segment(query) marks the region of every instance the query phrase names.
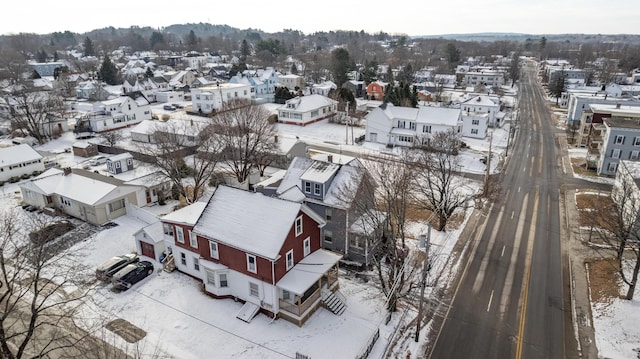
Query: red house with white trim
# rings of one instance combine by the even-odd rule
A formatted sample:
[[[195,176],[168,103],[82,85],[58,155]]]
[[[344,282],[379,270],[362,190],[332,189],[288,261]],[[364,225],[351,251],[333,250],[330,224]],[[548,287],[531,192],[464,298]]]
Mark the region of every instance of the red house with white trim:
[[[346,309],[344,298],[338,293],[338,262],[341,256],[320,248],[321,229],[325,223],[323,219],[304,204],[226,186],[219,186],[195,222],[182,220],[162,219],[167,233],[174,233],[170,237],[172,252],[177,269],[202,280],[204,290],[215,298],[232,298],[245,302],[237,317],[248,322],[258,311],[275,318],[283,318],[301,326],[321,305],[339,315]]]

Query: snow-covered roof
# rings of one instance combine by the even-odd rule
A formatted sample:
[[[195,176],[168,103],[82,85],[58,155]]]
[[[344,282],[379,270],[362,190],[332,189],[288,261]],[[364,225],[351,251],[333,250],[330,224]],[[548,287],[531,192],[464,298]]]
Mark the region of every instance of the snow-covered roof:
[[[305,212],[313,218],[320,224],[324,224],[321,219],[303,204],[266,196],[261,193],[252,192],[220,185],[211,198],[200,218],[194,228],[193,232],[227,245],[272,260],[276,259],[285,240],[300,212]]]
[[[133,158],[133,157],[129,152],[126,152],[112,156],[108,158],[108,161],[115,162],[131,158]]]
[[[196,202],[191,204],[173,212],[161,217],[162,222],[168,222],[188,224],[194,225],[203,212],[207,204],[206,202]]]
[[[71,174],[66,175],[61,171],[53,172],[47,171],[35,179],[22,184],[19,186],[47,195],[55,194],[69,199],[89,205],[95,206],[106,201],[122,197],[137,190],[138,186],[121,186],[123,181],[113,178],[100,175],[89,171],[78,169],[73,169]]]
[[[280,110],[286,111],[309,112],[321,108],[325,106],[331,106],[337,104],[336,101],[324,96],[316,94],[311,95],[298,97],[291,99],[287,100],[285,104],[278,108]]]
[[[276,192],[278,194],[282,193],[290,188],[295,186],[300,187],[300,178],[305,171],[315,162],[311,159],[302,157],[295,157],[290,164],[285,175],[282,180]]]
[[[101,101],[102,104],[107,105],[119,105],[123,103],[129,99],[129,97],[118,97],[109,100]]]
[[[150,238],[156,244],[164,241],[164,230],[162,222],[158,221],[148,225],[144,227],[134,234],[134,235],[138,233],[143,232],[146,234],[146,238]]]
[[[460,109],[427,106],[423,106],[419,108],[419,112],[415,122],[423,123],[440,125],[453,126],[457,126],[460,119],[461,111]]]
[[[320,249],[308,255],[295,265],[281,280],[276,283],[277,287],[288,291],[298,295],[303,295],[308,288],[315,283],[333,266],[341,259],[341,255],[333,253],[324,249]]]
[[[0,166],[3,167],[26,162],[38,160],[44,158],[37,151],[27,144],[21,144],[19,145],[6,147],[4,148],[0,148]]]
[[[132,185],[143,186],[149,188],[163,183],[168,181],[166,175],[159,171],[157,171],[129,180],[124,183],[128,185]],[[134,171],[129,171],[132,172]]]
[[[279,198],[295,202],[303,202],[306,198],[306,197],[300,188],[296,186],[293,186],[282,193],[278,195]]]
[[[476,96],[470,98],[462,103],[464,105],[478,106],[493,107],[497,107],[498,105],[487,96]]]
[[[363,177],[364,173],[364,168],[359,166],[354,166],[353,163],[359,163],[357,160],[346,165],[341,166],[328,191],[324,198],[324,203],[339,208],[347,207],[354,200]]]
[[[314,182],[319,183],[324,183],[328,181],[339,170],[340,166],[336,164],[328,162],[319,161],[315,161],[300,177],[301,180]]]
[[[154,133],[157,129],[160,122],[152,120],[144,120],[138,124],[132,128],[131,128],[130,132],[132,133],[145,134],[150,134]]]

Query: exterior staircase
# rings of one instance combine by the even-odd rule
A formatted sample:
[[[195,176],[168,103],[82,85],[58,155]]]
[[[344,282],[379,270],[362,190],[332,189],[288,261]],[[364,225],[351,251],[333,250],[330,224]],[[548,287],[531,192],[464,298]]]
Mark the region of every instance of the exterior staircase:
[[[338,291],[333,292],[327,289],[322,289],[322,298],[323,306],[327,309],[333,313],[337,315],[342,315],[347,307],[346,303],[346,299],[343,294]]]
[[[176,268],[175,261],[174,257],[172,253],[171,253],[165,257],[162,262],[163,270],[167,272],[171,272],[175,270]]]

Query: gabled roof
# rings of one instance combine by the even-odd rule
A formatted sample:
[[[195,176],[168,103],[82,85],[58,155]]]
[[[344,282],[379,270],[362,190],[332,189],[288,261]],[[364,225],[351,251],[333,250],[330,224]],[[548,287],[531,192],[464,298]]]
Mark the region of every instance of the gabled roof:
[[[305,112],[309,112],[320,108],[326,106],[331,106],[337,104],[337,101],[336,101],[324,96],[316,94],[312,94],[312,95],[296,97],[292,99],[287,100],[285,105],[278,107],[279,110]],[[293,108],[287,107],[293,104]]]
[[[55,194],[78,202],[93,206],[104,203],[117,198],[123,197],[130,193],[134,192],[140,187],[123,185],[123,181],[110,177],[105,176],[81,169],[72,169],[72,173],[65,175],[63,171],[51,169],[32,180],[24,183],[19,186],[45,195],[51,195]]]
[[[475,106],[485,106],[494,107],[499,106],[494,102],[487,96],[474,96],[463,102],[461,103],[463,104]]]
[[[38,160],[44,157],[27,144],[19,144],[21,145],[12,146],[4,148],[0,148],[0,167],[3,167],[30,161]]]
[[[193,232],[227,245],[271,260],[277,259],[279,253],[300,212],[304,212],[320,226],[326,224],[318,215],[303,204],[266,196],[260,193],[252,192],[225,186],[219,186],[209,201],[204,211],[195,226]]]
[[[166,215],[161,217],[161,221],[166,222],[178,223],[191,225],[195,225],[198,220],[202,214],[207,204],[206,202],[196,202],[191,204]]]

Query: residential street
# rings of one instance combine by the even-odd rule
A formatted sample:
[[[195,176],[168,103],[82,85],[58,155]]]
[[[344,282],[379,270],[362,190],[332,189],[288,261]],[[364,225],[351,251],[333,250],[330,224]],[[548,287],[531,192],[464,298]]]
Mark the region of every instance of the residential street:
[[[569,358],[578,356],[571,318],[570,279],[566,249],[568,237],[561,219],[565,212],[563,204],[565,188],[588,187],[593,188],[595,184],[565,176],[565,164],[558,147],[558,130],[554,126],[540,86],[536,83],[536,71],[533,63],[525,62],[520,85],[519,122],[511,156],[499,182],[501,187],[495,203],[483,212],[478,224],[467,237],[464,233],[460,241],[469,242],[469,251],[465,252],[459,277],[451,299],[446,299],[436,314],[441,315],[442,328],[436,326],[435,343],[426,351],[429,358]]]

